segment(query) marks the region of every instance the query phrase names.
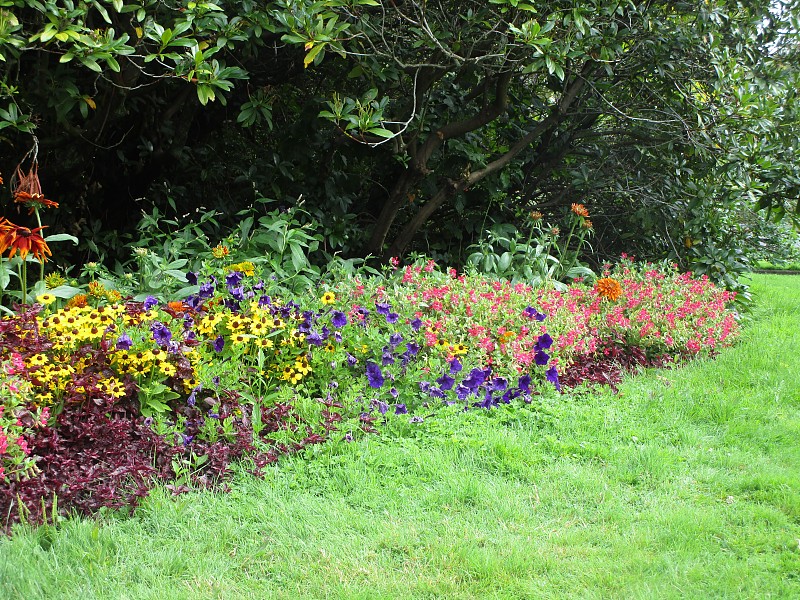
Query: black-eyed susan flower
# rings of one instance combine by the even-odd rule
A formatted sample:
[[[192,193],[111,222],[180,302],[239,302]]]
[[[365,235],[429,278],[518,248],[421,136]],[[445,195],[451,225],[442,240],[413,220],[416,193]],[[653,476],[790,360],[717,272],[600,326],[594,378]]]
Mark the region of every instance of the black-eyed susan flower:
[[[326,305],[333,304],[336,300],[335,294],[329,291],[324,293],[321,299],[321,304]]]

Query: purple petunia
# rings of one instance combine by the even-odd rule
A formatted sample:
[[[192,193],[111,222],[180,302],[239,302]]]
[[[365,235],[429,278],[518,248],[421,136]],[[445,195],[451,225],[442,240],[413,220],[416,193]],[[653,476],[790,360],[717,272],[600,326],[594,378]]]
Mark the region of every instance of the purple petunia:
[[[463,368],[462,364],[461,363],[458,359],[459,358],[453,358],[451,362],[450,363],[450,373],[453,374],[460,372]]]
[[[561,386],[559,382],[558,374],[555,366],[551,366],[546,372],[546,380],[554,384],[554,385],[558,391],[561,391]]]
[[[389,315],[391,310],[390,305],[389,303],[384,303],[376,302],[376,311],[377,313],[385,315]]]
[[[215,291],[215,287],[213,283],[209,281],[201,284],[199,289],[198,296],[203,299],[208,299],[212,297]]]
[[[393,348],[397,346],[401,343],[403,342],[403,338],[401,334],[397,333],[394,333],[390,335],[389,339],[389,343]]]
[[[229,290],[233,287],[237,286],[240,283],[244,276],[241,272],[237,271],[233,271],[227,275],[225,279],[226,285]]]
[[[132,347],[133,343],[131,337],[126,333],[122,333],[117,340],[115,347],[119,350],[128,350]]]
[[[468,376],[462,381],[462,385],[469,389],[469,390],[474,391],[485,381],[487,374],[485,371],[478,368],[473,368],[470,372]]]
[[[212,344],[213,348],[217,353],[222,352],[223,349],[225,345],[225,341],[223,335],[222,337],[221,335],[216,338]]]
[[[168,344],[171,338],[172,334],[169,328],[164,324],[158,321],[156,321],[151,324],[150,330],[151,329],[154,341],[160,346],[164,346]]]
[[[549,363],[550,356],[546,353],[540,350],[535,353],[534,360],[537,365],[542,366],[547,365],[548,361]]]
[[[523,311],[524,316],[530,319],[534,319],[541,322],[546,318],[546,315],[542,313],[539,313],[536,309],[531,306],[527,306]]]
[[[342,312],[335,309],[332,313],[332,317],[331,322],[335,328],[340,328],[344,327],[347,323],[347,316]]]
[[[420,349],[420,347],[417,343],[413,342],[408,342],[406,345],[407,348],[406,353],[409,356],[416,356]]]
[[[198,274],[190,271],[186,273],[186,277],[187,281],[190,285],[197,285],[198,281]]]
[[[403,403],[399,403],[395,405],[395,414],[398,415],[408,414],[407,406]]]
[[[526,393],[530,393],[531,377],[527,374],[520,377],[518,381],[518,385],[519,389]]]
[[[154,296],[150,295],[145,298],[143,305],[144,310],[149,310],[151,309],[158,304],[158,301]]]
[[[538,337],[535,347],[536,350],[545,350],[550,348],[553,343],[553,339],[547,332]]]
[[[399,319],[399,314],[397,313],[390,312],[390,313],[386,315],[386,322],[390,324],[392,324],[396,323]]]
[[[500,377],[496,377],[491,381],[487,387],[491,392],[498,391],[505,391],[507,388],[507,379]]]
[[[440,386],[441,390],[447,391],[453,388],[455,383],[455,379],[448,375],[444,375],[437,379],[436,383]]]
[[[422,326],[422,321],[418,318],[414,318],[410,323],[411,326],[414,331],[418,331]]]
[[[383,375],[379,366],[373,362],[367,362],[366,367],[366,375],[370,386],[374,388],[380,388],[383,384],[385,380]]]

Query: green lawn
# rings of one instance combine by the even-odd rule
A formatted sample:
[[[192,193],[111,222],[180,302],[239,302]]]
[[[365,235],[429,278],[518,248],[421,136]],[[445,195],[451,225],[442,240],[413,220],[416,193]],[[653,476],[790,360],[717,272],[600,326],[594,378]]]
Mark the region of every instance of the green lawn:
[[[430,419],[416,426],[399,417],[391,434],[318,447],[313,458],[290,457],[271,469],[264,481],[238,475],[229,494],[193,493],[174,498],[158,489],[131,518],[106,514],[100,521],[65,521],[56,528],[18,529],[14,538],[0,541],[0,598],[288,598],[746,598],[800,598],[800,277],[759,275],[752,279],[758,306],[740,344],[711,361],[700,361],[680,370],[651,372],[625,381],[618,396],[606,391],[551,400],[531,411],[478,411]]]

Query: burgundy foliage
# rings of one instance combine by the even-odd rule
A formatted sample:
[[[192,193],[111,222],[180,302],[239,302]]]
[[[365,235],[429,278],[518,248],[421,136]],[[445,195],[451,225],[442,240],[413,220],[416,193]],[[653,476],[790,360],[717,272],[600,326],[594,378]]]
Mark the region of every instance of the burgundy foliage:
[[[667,355],[648,356],[644,349],[640,347],[624,345],[624,343],[608,340],[603,342],[595,353],[580,357],[572,364],[559,374],[560,383],[573,389],[584,382],[593,385],[608,385],[616,392],[618,386],[626,373],[649,367],[665,367],[675,362],[675,357]]]

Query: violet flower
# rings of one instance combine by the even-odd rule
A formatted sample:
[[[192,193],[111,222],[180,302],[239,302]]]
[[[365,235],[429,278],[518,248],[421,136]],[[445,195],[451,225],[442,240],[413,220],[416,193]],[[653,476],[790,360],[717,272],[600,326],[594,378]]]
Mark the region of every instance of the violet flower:
[[[380,368],[378,365],[372,362],[367,362],[366,367],[366,375],[370,386],[374,388],[380,388],[383,384],[385,380]]]

